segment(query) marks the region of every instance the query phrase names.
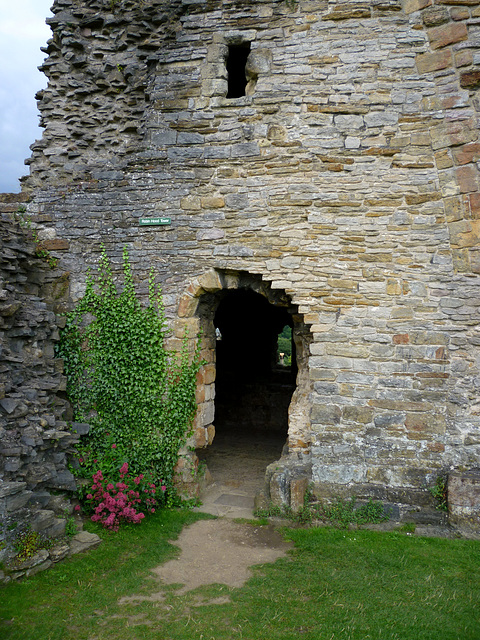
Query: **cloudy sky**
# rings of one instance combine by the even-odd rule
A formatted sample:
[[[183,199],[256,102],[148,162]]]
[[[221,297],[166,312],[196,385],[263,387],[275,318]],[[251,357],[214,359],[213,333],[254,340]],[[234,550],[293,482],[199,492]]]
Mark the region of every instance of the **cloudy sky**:
[[[38,127],[38,113],[34,96],[37,91],[46,85],[46,77],[36,69],[42,63],[46,56],[40,49],[50,37],[51,32],[44,19],[51,15],[50,8],[54,0],[0,0],[0,192],[17,192],[21,189],[17,178],[28,173],[28,167],[24,165],[24,159],[30,157],[31,153],[29,147],[35,140],[41,137],[42,130]]]

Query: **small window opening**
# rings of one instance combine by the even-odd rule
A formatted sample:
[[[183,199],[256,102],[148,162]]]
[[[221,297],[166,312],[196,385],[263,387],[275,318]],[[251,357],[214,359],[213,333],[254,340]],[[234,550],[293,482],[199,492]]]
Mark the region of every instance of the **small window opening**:
[[[292,363],[292,330],[289,325],[285,325],[282,331],[278,336],[277,345],[277,363],[282,367],[291,367]]]
[[[226,62],[226,66],[228,78],[228,85],[227,98],[238,98],[246,95],[246,90],[247,80],[245,71],[248,56],[250,52],[250,42],[239,45],[229,45],[228,50],[228,56]]]

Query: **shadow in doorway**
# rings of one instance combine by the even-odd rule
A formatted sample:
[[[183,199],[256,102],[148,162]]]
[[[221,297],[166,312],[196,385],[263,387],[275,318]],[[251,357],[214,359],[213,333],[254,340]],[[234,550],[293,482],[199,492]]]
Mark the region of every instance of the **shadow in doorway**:
[[[202,498],[209,501],[209,512],[224,516],[232,510],[253,509],[254,498],[263,488],[266,467],[280,457],[287,439],[288,425],[288,409],[295,386],[296,368],[293,340],[288,358],[294,365],[285,366],[285,353],[281,358],[278,349],[278,337],[286,325],[292,327],[292,317],[285,307],[274,306],[263,296],[249,289],[239,289],[224,292],[218,304],[214,319],[216,334],[216,360],[215,439],[209,448],[197,451],[200,461],[206,464],[214,482],[211,489]]]

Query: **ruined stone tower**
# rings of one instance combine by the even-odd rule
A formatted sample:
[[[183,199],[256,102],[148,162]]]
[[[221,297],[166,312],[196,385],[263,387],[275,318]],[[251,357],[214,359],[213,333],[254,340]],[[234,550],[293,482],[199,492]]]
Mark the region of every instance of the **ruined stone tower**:
[[[95,263],[102,243],[117,263],[126,244],[141,286],[153,264],[161,281],[174,339],[203,327],[206,364],[201,376],[195,438],[198,447],[212,442],[215,420],[216,355],[220,355],[216,329],[242,333],[232,319],[239,309],[260,328],[235,352],[233,337],[225,360],[264,355],[249,368],[260,371],[269,360],[261,345],[272,344],[284,324],[292,326],[295,345],[294,382],[288,393],[288,447],[268,476],[272,498],[288,502],[302,481],[313,482],[317,494],[375,496],[409,509],[426,505],[434,478],[452,470],[464,471],[480,465],[479,334],[480,279],[478,166],[480,154],[476,90],[480,83],[480,2],[473,0],[268,1],[264,0],[55,0],[44,71],[50,82],[38,96],[45,134],[34,146],[24,190],[33,194],[28,209],[51,249],[71,273],[73,298],[82,294],[87,268]]]

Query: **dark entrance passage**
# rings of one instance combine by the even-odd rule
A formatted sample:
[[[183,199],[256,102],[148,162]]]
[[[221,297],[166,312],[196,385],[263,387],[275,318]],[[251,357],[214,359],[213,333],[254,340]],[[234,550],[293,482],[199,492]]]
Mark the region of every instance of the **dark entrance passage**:
[[[285,325],[293,324],[290,315],[286,309],[273,306],[261,295],[248,289],[228,292],[218,306],[214,321],[217,332],[216,353],[217,361],[215,425],[218,433],[227,434],[232,438],[248,435],[266,435],[286,439],[288,427],[288,408],[295,385],[296,367],[281,365],[278,350],[278,337]]]
[[[211,447],[197,452],[201,461],[205,461],[215,483],[238,490],[238,501],[253,502],[253,497],[263,486],[266,467],[280,457],[287,440],[288,426],[288,408],[295,388],[296,372],[295,348],[292,341],[291,358],[280,357],[278,338],[285,326],[292,327],[293,323],[292,317],[287,308],[274,306],[263,296],[249,289],[221,291],[213,322],[216,334],[215,438]]]

